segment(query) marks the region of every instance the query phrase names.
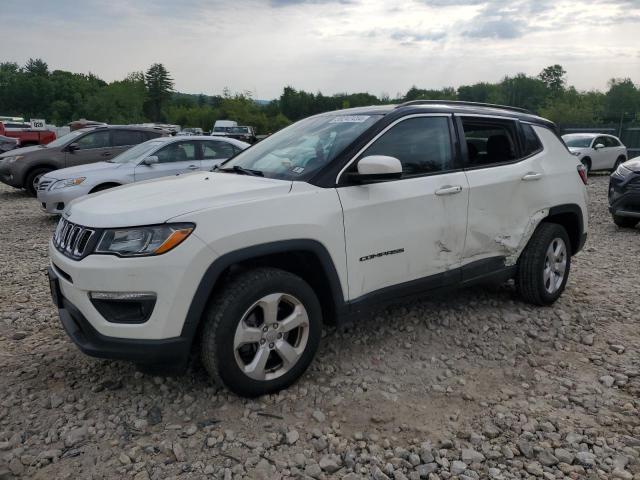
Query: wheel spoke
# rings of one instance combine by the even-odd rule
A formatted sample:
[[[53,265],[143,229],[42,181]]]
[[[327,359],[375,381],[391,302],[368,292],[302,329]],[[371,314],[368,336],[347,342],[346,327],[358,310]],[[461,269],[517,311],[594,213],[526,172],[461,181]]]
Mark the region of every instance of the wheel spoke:
[[[551,279],[552,271],[550,267],[547,267],[543,272],[543,280],[546,288],[549,283],[549,282]]]
[[[307,326],[309,322],[306,312],[300,305],[296,305],[293,312],[288,316],[280,322],[280,330],[285,333],[293,330],[296,328],[303,326]]]
[[[286,341],[282,340],[276,342],[275,349],[277,353],[281,358],[285,367],[288,367],[294,364],[299,358],[299,354],[293,346]]]
[[[244,371],[247,376],[256,380],[264,380],[266,376],[265,368],[267,361],[269,357],[270,351],[267,347],[261,345],[258,349],[252,361],[244,367]]]
[[[262,333],[261,329],[247,326],[244,321],[241,321],[236,331],[234,339],[234,348],[236,349],[243,345],[248,344],[257,343],[261,340]]]
[[[282,297],[282,294],[277,293],[266,296],[260,300],[259,305],[263,312],[264,318],[264,322],[267,324],[271,324],[277,321],[278,312],[278,308],[280,301]]]

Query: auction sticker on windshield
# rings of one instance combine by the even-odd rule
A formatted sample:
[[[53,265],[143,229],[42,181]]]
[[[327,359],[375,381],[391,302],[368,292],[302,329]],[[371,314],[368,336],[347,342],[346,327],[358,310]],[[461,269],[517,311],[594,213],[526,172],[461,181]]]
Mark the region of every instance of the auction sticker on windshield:
[[[362,123],[366,121],[370,116],[359,115],[357,116],[339,116],[332,119],[329,123]]]

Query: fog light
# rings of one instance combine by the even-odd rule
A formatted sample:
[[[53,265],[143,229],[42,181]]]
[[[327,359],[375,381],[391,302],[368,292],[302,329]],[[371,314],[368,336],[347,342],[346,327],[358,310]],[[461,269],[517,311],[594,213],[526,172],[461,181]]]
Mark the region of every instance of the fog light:
[[[156,294],[151,292],[90,292],[89,296],[93,305],[98,311],[108,322],[117,323],[144,323],[149,319],[153,311],[156,301]]]

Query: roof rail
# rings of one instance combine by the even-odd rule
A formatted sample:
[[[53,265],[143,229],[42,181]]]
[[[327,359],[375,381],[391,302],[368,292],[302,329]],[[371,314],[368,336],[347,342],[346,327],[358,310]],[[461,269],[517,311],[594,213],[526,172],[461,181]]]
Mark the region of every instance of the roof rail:
[[[482,107],[492,108],[505,110],[509,110],[521,113],[534,115],[531,111],[523,108],[501,105],[486,103],[462,101],[444,100],[414,100],[412,101],[408,101],[398,105],[397,108],[414,105],[427,105],[431,104],[436,105],[450,105],[459,106]]]

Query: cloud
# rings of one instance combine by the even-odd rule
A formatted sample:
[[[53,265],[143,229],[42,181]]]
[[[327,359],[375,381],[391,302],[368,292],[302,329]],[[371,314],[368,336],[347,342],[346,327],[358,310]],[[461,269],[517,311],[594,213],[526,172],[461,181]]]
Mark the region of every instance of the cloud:
[[[448,33],[442,31],[438,32],[431,32],[406,29],[398,29],[390,32],[388,36],[393,40],[403,43],[424,42],[436,42],[445,39]]]

